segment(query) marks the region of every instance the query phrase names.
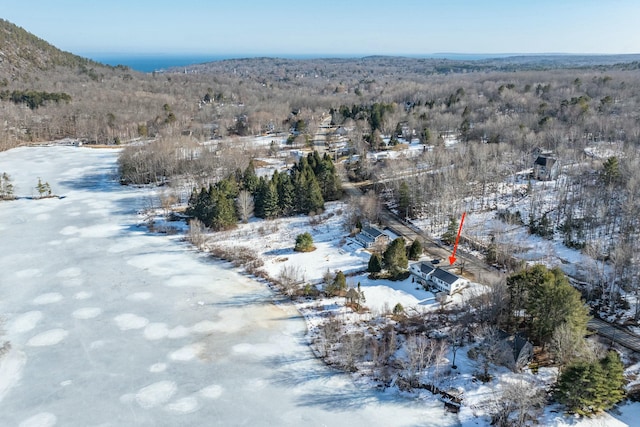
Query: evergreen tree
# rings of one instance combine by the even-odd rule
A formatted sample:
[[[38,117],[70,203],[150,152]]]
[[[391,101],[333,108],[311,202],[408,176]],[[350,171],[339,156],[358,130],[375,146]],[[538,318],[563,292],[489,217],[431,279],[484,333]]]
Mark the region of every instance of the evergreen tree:
[[[237,217],[235,207],[234,198],[235,196],[229,187],[229,183],[224,180],[211,189],[209,195],[211,206],[207,225],[215,230],[222,230],[230,228],[237,224]]]
[[[398,195],[398,213],[401,218],[409,217],[411,213],[410,210],[410,196],[409,187],[406,181],[402,181],[399,188]]]
[[[306,190],[307,198],[307,204],[302,212],[307,214],[311,212],[319,212],[324,209],[324,201],[320,187],[317,180],[313,174],[310,174],[306,180],[307,186]]]
[[[295,244],[294,251],[301,252],[309,252],[314,250],[315,248],[313,245],[313,239],[310,233],[306,232],[297,236]]]
[[[223,193],[228,197],[233,198],[237,197],[239,193],[239,187],[233,175],[225,179],[220,180],[216,185],[217,189]]]
[[[279,210],[281,215],[286,216],[290,216],[294,210],[295,190],[291,180],[290,176],[286,174],[280,174],[277,185],[278,196]]]
[[[563,372],[558,381],[555,395],[557,400],[566,406],[569,411],[575,413],[582,415],[588,415],[592,413],[590,407],[594,400],[594,390],[593,385],[595,377],[600,378],[602,374],[598,364],[591,364],[587,362],[581,361],[570,366]]]
[[[307,157],[307,163],[309,167],[313,172],[316,176],[319,175],[321,166],[321,160],[318,151],[312,151],[314,152],[308,154]]]
[[[542,265],[536,265],[519,272],[507,278],[507,283],[511,296],[511,313],[520,312],[524,309],[526,314],[525,319],[532,339],[543,345],[548,344],[556,327],[565,322],[576,336],[585,335],[588,318],[588,309],[581,299],[580,293],[571,286],[563,272],[558,267],[551,270]]]
[[[607,409],[619,402],[625,397],[624,385],[626,381],[624,375],[624,367],[622,362],[618,353],[614,351],[609,351],[606,357],[600,361],[605,375],[605,390],[602,392],[605,398],[603,403],[606,406],[602,409]]]
[[[442,236],[442,240],[445,244],[450,245],[454,244],[458,233],[459,225],[457,219],[453,216],[451,216],[449,222],[446,232]]]
[[[601,171],[600,178],[605,185],[609,185],[614,184],[620,181],[620,168],[618,158],[614,156],[607,158],[603,165],[603,170]]]
[[[404,308],[401,303],[397,303],[393,308],[392,313],[397,316],[403,314],[404,312]]]
[[[389,244],[383,255],[385,267],[395,276],[408,267],[408,261],[406,253],[404,238],[398,237]]]
[[[306,179],[304,174],[297,170],[295,167],[292,172],[292,181],[294,188],[294,195],[293,214],[305,213],[305,208],[308,204],[307,184]]]
[[[48,182],[42,182],[40,177],[39,176],[38,181],[38,182],[35,188],[36,188],[40,196],[40,197],[51,196],[52,192],[50,185]]]
[[[14,188],[9,175],[5,171],[0,178],[0,199],[12,199],[14,196]]]
[[[623,366],[617,353],[610,351],[605,358],[591,362],[585,361],[579,361],[571,365],[561,374],[556,387],[555,396],[558,401],[566,406],[569,412],[587,416],[598,413],[610,408],[624,398],[624,383]]]
[[[342,196],[342,191],[341,182],[336,170],[335,166],[328,154],[325,154],[322,159],[317,159],[318,163],[314,171],[322,192],[323,200],[328,201],[339,200]]]
[[[186,210],[186,214],[193,217],[198,219],[202,222],[206,224],[209,222],[206,219],[210,203],[209,200],[209,194],[207,188],[203,187],[202,186],[201,190],[193,189],[189,199],[188,206]]]
[[[244,189],[254,194],[258,186],[259,180],[255,172],[254,163],[251,159],[243,174],[242,181],[243,189]]]
[[[423,250],[422,245],[419,239],[415,239],[410,246],[408,252],[408,258],[411,260],[418,260],[422,254]]]
[[[275,218],[279,216],[279,212],[278,193],[274,183],[272,181],[265,185],[267,186],[264,188],[263,199],[263,212],[264,218],[271,219]]]
[[[342,271],[338,271],[335,276],[332,282],[328,284],[325,289],[328,294],[333,295],[338,295],[347,289],[346,278]]]
[[[382,271],[382,260],[379,254],[377,253],[373,253],[370,258],[368,264],[367,271],[374,274],[378,273]]]
[[[254,215],[259,218],[266,218],[264,205],[265,207],[265,196],[268,189],[268,182],[263,178],[265,177],[260,177],[254,196]]]

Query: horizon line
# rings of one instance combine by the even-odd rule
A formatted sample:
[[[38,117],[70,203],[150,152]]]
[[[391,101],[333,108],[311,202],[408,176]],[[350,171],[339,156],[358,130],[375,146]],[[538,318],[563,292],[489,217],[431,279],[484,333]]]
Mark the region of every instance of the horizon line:
[[[493,53],[489,52],[444,52],[422,53],[218,53],[196,52],[183,53],[177,52],[151,52],[147,51],[133,52],[117,52],[81,52],[76,55],[89,57],[93,56],[98,57],[100,56],[105,57],[113,56],[126,57],[172,57],[176,58],[183,57],[210,57],[235,59],[254,58],[284,58],[288,59],[303,58],[330,59],[328,58],[355,58],[378,57],[407,57],[412,58],[440,56],[481,56],[485,57],[496,56],[504,57],[517,56],[627,56],[640,55],[640,51],[636,53],[591,53],[569,52],[497,52]]]

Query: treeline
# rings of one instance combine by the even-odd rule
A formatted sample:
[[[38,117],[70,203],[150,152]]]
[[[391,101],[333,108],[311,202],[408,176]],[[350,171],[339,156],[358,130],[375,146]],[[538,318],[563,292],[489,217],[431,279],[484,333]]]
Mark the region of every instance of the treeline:
[[[231,228],[241,219],[246,221],[252,213],[257,217],[269,219],[300,214],[312,214],[322,212],[325,201],[338,200],[342,194],[340,181],[331,158],[325,154],[322,158],[316,151],[302,158],[288,171],[284,173],[276,172],[268,179],[263,176],[258,177],[252,161],[243,172],[239,170],[226,178],[199,190],[194,189],[190,197],[186,213],[190,216],[202,221],[205,225],[215,230]]]
[[[55,92],[51,92],[28,90],[29,91],[16,90],[12,91],[4,90],[0,92],[0,100],[5,101],[10,101],[16,104],[26,104],[32,111],[44,105],[48,101],[53,101],[56,103],[64,102],[68,103],[72,100],[69,94],[62,92],[59,93]]]
[[[346,119],[359,120],[367,119],[370,124],[372,131],[381,130],[384,117],[386,113],[394,112],[395,108],[394,104],[382,103],[377,102],[370,105],[356,105],[354,104],[350,107],[342,104],[338,109],[331,108],[330,113],[332,116],[332,124],[336,124],[337,122],[341,122]]]

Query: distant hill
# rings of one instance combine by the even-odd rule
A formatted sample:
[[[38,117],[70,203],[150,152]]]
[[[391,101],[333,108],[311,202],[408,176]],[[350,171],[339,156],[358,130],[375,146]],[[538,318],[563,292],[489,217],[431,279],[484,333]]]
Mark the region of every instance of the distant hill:
[[[100,66],[100,64],[90,60],[61,50],[53,46],[44,40],[5,20],[0,19],[0,78],[5,78],[9,80],[15,79],[19,75],[30,74],[34,72],[45,71],[57,67],[67,67],[71,68]]]
[[[609,69],[627,70],[640,68],[640,54],[612,55],[576,55],[556,54],[507,56],[503,57],[471,59],[448,59],[444,57],[369,56],[360,58],[327,58],[301,59],[266,57],[231,59],[171,68],[169,72],[192,72],[216,74],[221,73],[251,75],[261,78],[273,77],[282,78],[283,72],[289,73],[288,78],[305,75],[333,76],[342,79],[354,78],[354,70],[358,70],[359,76],[363,73],[369,76],[397,76],[410,77],[437,74],[449,74],[479,72],[539,71],[557,69],[578,69],[582,70]]]

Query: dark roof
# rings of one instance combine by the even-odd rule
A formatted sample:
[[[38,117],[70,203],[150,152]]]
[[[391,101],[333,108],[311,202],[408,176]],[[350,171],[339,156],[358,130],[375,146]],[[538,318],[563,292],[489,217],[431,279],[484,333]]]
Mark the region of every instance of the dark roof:
[[[497,332],[501,341],[510,348],[513,352],[514,361],[518,364],[521,361],[525,363],[530,359],[533,353],[533,345],[525,338],[519,334],[513,335],[501,330]]]
[[[370,235],[375,238],[376,238],[382,235],[383,233],[382,231],[374,227],[369,226],[365,226],[362,228],[362,232],[364,232]]]
[[[538,156],[535,162],[535,164],[542,166],[548,167],[552,167],[555,163],[556,159],[552,157],[542,156],[543,155],[539,156]]]
[[[431,275],[445,282],[445,283],[452,284],[457,280],[459,279],[459,277],[449,272],[438,267],[438,268],[435,269]]]
[[[421,262],[420,267],[420,271],[427,274],[427,275],[431,273],[434,269],[434,268],[432,265],[425,262]]]

